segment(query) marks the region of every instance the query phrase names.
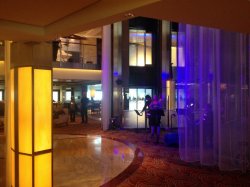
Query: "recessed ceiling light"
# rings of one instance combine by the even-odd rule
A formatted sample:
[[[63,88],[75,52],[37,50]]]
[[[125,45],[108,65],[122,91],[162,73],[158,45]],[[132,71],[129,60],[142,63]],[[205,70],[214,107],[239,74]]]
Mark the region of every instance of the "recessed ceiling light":
[[[127,13],[123,16],[131,18],[132,17],[134,17],[134,14],[132,13]]]

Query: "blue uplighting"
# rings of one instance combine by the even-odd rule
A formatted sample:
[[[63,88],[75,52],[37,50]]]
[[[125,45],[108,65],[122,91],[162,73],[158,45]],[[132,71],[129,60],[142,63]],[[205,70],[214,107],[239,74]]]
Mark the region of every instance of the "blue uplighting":
[[[119,75],[120,74],[116,71],[113,72],[114,77],[118,77]]]
[[[165,72],[162,72],[162,80],[166,80],[170,78],[170,74]]]

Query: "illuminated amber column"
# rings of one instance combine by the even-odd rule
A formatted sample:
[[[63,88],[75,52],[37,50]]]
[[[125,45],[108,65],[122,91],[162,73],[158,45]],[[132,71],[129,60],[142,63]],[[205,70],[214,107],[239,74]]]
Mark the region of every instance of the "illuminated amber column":
[[[32,42],[26,43],[17,43],[13,42],[11,48],[11,66],[10,79],[11,99],[10,110],[11,154],[11,180],[12,186],[19,187],[48,187],[52,186],[52,97],[51,99],[52,91],[52,67],[52,49],[50,43],[36,43]]]

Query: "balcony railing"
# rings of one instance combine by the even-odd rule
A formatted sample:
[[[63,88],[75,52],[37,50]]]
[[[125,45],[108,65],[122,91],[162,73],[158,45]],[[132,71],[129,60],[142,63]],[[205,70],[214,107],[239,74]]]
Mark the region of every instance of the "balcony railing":
[[[101,70],[101,66],[98,64],[87,63],[75,62],[62,62],[54,61],[53,63],[53,67],[56,68],[63,68],[78,69],[88,69],[97,70]]]

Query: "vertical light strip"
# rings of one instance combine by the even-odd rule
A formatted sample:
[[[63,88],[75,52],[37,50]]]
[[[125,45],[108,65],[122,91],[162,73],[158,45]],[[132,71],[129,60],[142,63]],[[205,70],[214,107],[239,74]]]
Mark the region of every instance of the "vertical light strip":
[[[15,153],[12,149],[11,152],[11,157],[10,155],[11,159],[11,183],[12,187],[15,187]]]
[[[143,43],[142,45],[138,45],[137,48],[137,66],[142,66],[140,67],[145,66],[145,49],[144,51],[145,47]]]
[[[170,81],[168,79],[166,82],[166,86],[167,90],[166,88],[167,96],[167,97],[170,96]]]
[[[14,149],[15,149],[14,138],[14,134],[15,130],[14,125],[14,118],[15,120],[14,115],[15,115],[14,110],[14,69],[11,69],[10,74],[11,78],[10,79],[10,92],[11,90],[10,97],[10,121],[11,129],[10,127],[11,131],[11,148]]]
[[[15,121],[14,118],[15,120],[14,114],[15,116],[14,109],[14,76],[14,69],[11,69],[10,74],[10,132],[11,130],[10,137],[10,142],[11,148],[12,148],[10,157],[11,163],[11,176],[10,174],[11,180],[11,185],[14,187],[15,185],[15,153],[16,152],[12,151],[15,150],[15,138],[14,140],[15,134],[15,124],[14,126]]]
[[[25,67],[23,68],[18,68],[18,126],[19,148],[19,152],[30,154],[32,154],[32,68],[30,67]]]
[[[147,33],[145,34],[146,38],[146,64],[148,65],[152,65],[152,33]]]
[[[51,70],[48,70],[34,69],[34,131],[35,135],[34,139],[35,143],[34,151],[37,152],[37,151],[41,151],[52,148],[51,141],[51,132],[52,134],[51,127],[51,112],[52,101],[51,94],[52,96],[51,86],[52,88],[51,81]]]

